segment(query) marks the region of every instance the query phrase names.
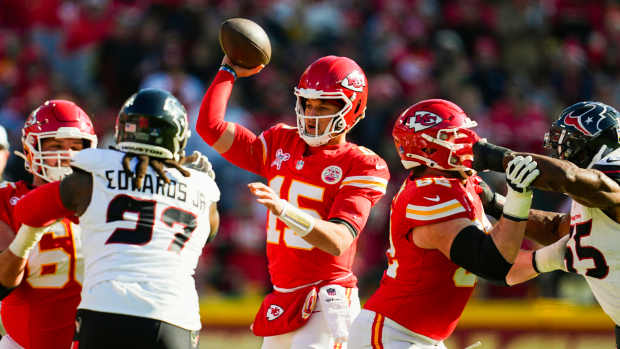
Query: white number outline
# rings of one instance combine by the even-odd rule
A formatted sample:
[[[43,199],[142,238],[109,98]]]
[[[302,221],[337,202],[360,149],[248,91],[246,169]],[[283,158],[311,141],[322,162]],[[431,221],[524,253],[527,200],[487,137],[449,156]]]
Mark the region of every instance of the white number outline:
[[[56,226],[56,223],[51,227],[52,229],[46,232],[43,236],[50,235],[52,239],[71,237],[72,243],[73,253],[71,254],[61,247],[46,249],[41,249],[40,243],[37,244],[37,251],[36,255],[31,255],[31,258],[42,259],[56,260],[55,262],[47,263],[40,263],[40,268],[37,273],[33,273],[30,268],[25,276],[25,280],[33,289],[61,289],[67,286],[72,280],[76,282],[81,286],[82,284],[77,275],[78,262],[77,261],[76,241],[75,232],[71,223],[64,220],[58,224],[62,224],[64,233],[56,235],[56,231],[52,228]],[[56,265],[54,273],[42,275],[40,274],[44,266]],[[58,267],[60,263],[69,263],[66,269]],[[69,261],[64,260],[65,255]]]
[[[325,188],[301,181],[293,179],[290,184],[286,198],[281,197],[281,190],[285,180],[285,177],[279,175],[272,178],[268,184],[276,193],[281,198],[289,201],[303,211],[317,218],[321,218],[319,214],[316,210],[300,206],[299,199],[301,197],[314,201],[323,202],[324,198]],[[295,234],[293,230],[285,226],[284,230],[277,229],[277,217],[269,210],[266,224],[267,232],[267,243],[275,244],[279,244],[282,236],[282,241],[287,248],[292,248],[311,251],[315,247],[300,237]]]

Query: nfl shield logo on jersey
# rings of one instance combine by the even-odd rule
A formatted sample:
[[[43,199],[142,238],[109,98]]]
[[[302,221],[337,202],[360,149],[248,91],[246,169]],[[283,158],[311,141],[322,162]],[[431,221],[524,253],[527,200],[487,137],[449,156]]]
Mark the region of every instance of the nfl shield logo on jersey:
[[[277,305],[273,304],[271,304],[268,309],[266,313],[266,316],[269,321],[273,321],[274,320],[281,316],[284,312],[283,308]]]
[[[339,182],[342,177],[342,170],[339,166],[333,165],[325,168],[322,173],[321,177],[324,182],[328,184],[334,184]]]

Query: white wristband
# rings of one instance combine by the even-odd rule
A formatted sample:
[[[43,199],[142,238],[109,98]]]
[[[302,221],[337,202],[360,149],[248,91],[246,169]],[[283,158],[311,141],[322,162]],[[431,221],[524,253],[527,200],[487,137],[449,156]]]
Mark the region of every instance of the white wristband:
[[[519,220],[528,220],[529,212],[531,205],[533,195],[531,191],[526,191],[525,193],[521,193],[512,189],[509,185],[508,187],[508,191],[506,196],[503,210],[503,214],[511,218],[515,218]]]
[[[534,260],[535,264],[534,267],[537,271],[542,273],[557,270],[561,270],[566,271],[566,267],[564,261],[564,257],[566,249],[566,245],[569,238],[568,234],[563,237],[554,243],[537,250],[534,253]]]
[[[302,237],[308,234],[313,228],[316,222],[315,218],[307,213],[304,212],[300,209],[294,206],[287,201],[280,199],[284,206],[283,210],[278,217],[294,231],[296,235]]]
[[[22,224],[19,230],[14,239],[9,246],[9,250],[15,255],[22,258],[27,258],[30,252],[36,245],[44,234],[45,232],[45,227],[33,227]]]

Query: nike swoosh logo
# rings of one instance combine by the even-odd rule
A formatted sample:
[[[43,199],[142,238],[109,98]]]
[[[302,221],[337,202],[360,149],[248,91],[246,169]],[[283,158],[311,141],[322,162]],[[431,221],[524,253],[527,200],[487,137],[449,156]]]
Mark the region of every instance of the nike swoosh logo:
[[[424,198],[431,201],[438,202],[440,199],[439,195],[434,196],[436,197],[428,197],[424,196]]]
[[[608,163],[614,163],[620,161],[620,159],[616,159],[609,158],[605,159],[605,162]]]

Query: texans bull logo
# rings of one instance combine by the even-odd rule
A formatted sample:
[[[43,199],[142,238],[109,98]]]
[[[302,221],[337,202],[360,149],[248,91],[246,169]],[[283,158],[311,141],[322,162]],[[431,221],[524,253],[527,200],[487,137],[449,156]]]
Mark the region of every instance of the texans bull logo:
[[[593,103],[584,105],[584,107],[577,110],[574,110],[564,115],[560,121],[560,124],[568,128],[572,127],[581,133],[587,136],[593,136],[610,126],[613,121],[605,115],[606,108]]]
[[[425,111],[417,111],[415,114],[408,117],[404,120],[404,125],[416,132],[432,127],[439,124],[443,121],[443,118],[438,115],[431,112]]]

